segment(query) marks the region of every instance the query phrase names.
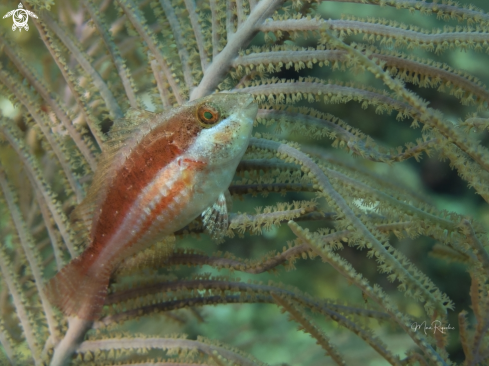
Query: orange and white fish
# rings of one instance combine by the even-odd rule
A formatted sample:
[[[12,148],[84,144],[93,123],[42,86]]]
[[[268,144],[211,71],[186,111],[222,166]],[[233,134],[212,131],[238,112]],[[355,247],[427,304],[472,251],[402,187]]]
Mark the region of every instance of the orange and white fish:
[[[86,198],[75,210],[74,215],[88,223],[89,245],[81,255],[74,259],[47,283],[46,290],[50,301],[68,315],[75,315],[81,319],[94,320],[99,317],[104,303],[111,274],[123,259],[143,249],[182,228],[202,214],[204,223],[213,236],[218,237],[227,229],[226,199],[224,193],[228,189],[238,164],[248,145],[257,108],[250,94],[221,93],[208,96],[159,114],[131,109],[111,134],[112,140],[107,145]]]

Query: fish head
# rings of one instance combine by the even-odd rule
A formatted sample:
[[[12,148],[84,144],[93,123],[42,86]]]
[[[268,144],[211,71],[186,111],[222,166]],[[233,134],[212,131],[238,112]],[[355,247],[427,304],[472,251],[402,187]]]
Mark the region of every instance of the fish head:
[[[229,93],[217,93],[191,102],[195,115],[195,119],[201,128],[195,140],[191,150],[210,165],[217,165],[230,163],[236,166],[248,146],[255,117],[257,113],[258,107],[251,94]]]

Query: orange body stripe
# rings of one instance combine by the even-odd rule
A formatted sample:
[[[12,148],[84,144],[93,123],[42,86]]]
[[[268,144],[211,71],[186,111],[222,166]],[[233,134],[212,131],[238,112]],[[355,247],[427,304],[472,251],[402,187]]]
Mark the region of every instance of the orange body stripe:
[[[100,207],[101,211],[98,220],[92,229],[92,246],[96,252],[102,250],[113,233],[117,231],[129,211],[144,188],[154,180],[158,172],[184,153],[194,140],[201,128],[194,124],[189,124],[185,129],[185,123],[176,118],[148,133],[127,158],[126,162],[116,174],[113,185],[109,188],[106,197]]]

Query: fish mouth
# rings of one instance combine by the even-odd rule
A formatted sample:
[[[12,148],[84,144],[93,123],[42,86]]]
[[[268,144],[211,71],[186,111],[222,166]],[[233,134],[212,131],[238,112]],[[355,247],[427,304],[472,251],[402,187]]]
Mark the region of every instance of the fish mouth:
[[[245,93],[239,94],[241,93],[235,93],[238,94],[240,98],[238,100],[238,107],[240,110],[241,108],[244,115],[252,120],[254,120],[256,116],[258,108],[258,106],[256,102],[255,104],[254,98],[252,94]]]
[[[242,114],[246,117],[250,119],[252,121],[254,121],[256,117],[258,109],[258,104],[254,102],[254,97],[250,94],[245,94],[243,100],[240,104],[240,108],[242,108]]]
[[[254,103],[254,98],[252,94],[244,93],[240,95],[244,98],[243,99],[241,103],[242,103],[242,107],[247,107],[251,104]]]

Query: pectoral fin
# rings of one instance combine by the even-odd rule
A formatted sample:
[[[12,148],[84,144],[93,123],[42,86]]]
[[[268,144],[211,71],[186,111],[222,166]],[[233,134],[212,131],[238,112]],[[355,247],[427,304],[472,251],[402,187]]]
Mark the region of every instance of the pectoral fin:
[[[204,226],[212,239],[217,241],[221,241],[229,225],[228,214],[226,199],[224,193],[221,193],[215,203],[211,206],[206,209],[202,214],[202,218]]]

